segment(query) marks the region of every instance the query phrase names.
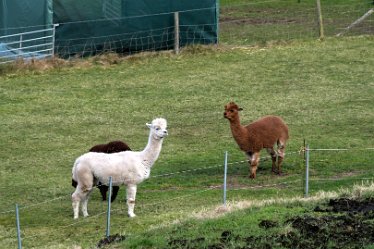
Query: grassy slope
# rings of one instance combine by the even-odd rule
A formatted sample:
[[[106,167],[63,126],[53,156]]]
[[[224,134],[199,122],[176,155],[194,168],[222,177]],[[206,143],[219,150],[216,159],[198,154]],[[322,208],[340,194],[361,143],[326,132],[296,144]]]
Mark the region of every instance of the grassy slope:
[[[71,226],[70,182],[71,168],[74,159],[94,144],[114,139],[124,139],[136,150],[142,149],[147,140],[146,122],[159,115],[168,118],[170,135],[165,141],[161,156],[152,173],[156,175],[188,169],[222,165],[224,150],[230,151],[230,162],[244,159],[231,137],[227,121],[222,118],[223,104],[234,99],[243,107],[242,122],[246,123],[263,115],[270,114],[280,115],[289,123],[291,134],[288,151],[297,152],[305,137],[313,148],[364,148],[373,146],[373,64],[374,41],[372,37],[337,39],[329,39],[325,42],[310,42],[262,48],[243,47],[218,51],[207,49],[187,51],[178,56],[167,55],[151,56],[130,60],[108,67],[97,66],[38,72],[7,74],[0,76],[1,149],[1,199],[0,212],[13,209],[15,203],[20,203],[23,229],[25,247],[66,247],[76,244],[90,246],[103,236],[105,229],[105,214]],[[113,204],[114,209],[112,233],[123,232],[135,235],[157,224],[169,223],[203,207],[208,208],[221,202],[221,190],[206,190],[222,183],[222,167],[215,167],[207,170],[194,171],[169,177],[152,178],[139,187],[137,212],[138,218],[130,221],[126,218],[123,199]],[[296,154],[292,154],[285,161],[286,176],[278,178],[270,176],[270,161],[264,162],[255,182],[246,179],[247,167],[245,163],[234,164],[229,170],[229,183],[235,188],[289,182],[283,190],[273,187],[229,192],[229,200],[295,196],[302,194],[302,159]],[[311,189],[312,193],[322,189],[328,190],[351,185],[358,178],[374,176],[368,151],[358,151],[335,155],[325,154],[313,157],[312,178],[344,177],[340,182],[315,182]],[[15,245],[14,213],[0,213],[0,230],[4,235],[0,241],[0,247]],[[105,211],[105,205],[99,201],[99,194],[96,190],[89,205],[91,216]],[[125,195],[122,187],[120,195]]]
[[[317,19],[316,1],[294,0],[270,1],[225,0],[220,2],[220,42],[230,44],[252,44],[265,43],[275,40],[306,39],[314,38],[319,38],[319,28]],[[324,36],[334,36],[342,31],[365,13],[372,8],[372,2],[365,0],[358,1],[354,0],[341,1],[337,0],[321,1],[324,32]],[[346,35],[373,34],[373,18],[366,18],[366,20],[349,31],[344,34]]]
[[[190,218],[172,226],[152,229],[140,235],[127,237],[126,241],[110,247],[111,248],[139,248],[143,247],[150,248],[320,248],[322,241],[315,240],[314,236],[321,238],[323,233],[327,233],[328,242],[323,241],[323,246],[330,248],[373,248],[373,244],[364,239],[350,237],[349,221],[343,225],[343,229],[348,228],[345,234],[340,232],[338,228],[331,227],[326,229],[329,224],[323,218],[327,215],[313,211],[317,205],[323,208],[330,199],[339,197],[360,200],[373,198],[373,184],[364,186],[357,185],[349,189],[343,189],[337,192],[322,192],[309,199],[298,198],[284,199],[271,199],[264,202],[260,201],[240,201],[236,203],[230,203],[227,208],[233,212],[227,213],[221,212],[222,208],[218,208],[213,212],[209,210],[204,210],[197,214],[192,214]],[[304,217],[307,224],[304,231],[296,230],[291,221],[296,217]],[[339,222],[330,222],[338,227],[345,215],[341,213],[334,215]],[[308,217],[314,216],[323,220],[320,224],[308,222]],[[335,244],[333,237],[340,238],[339,245]],[[275,225],[267,228],[263,226],[264,222]],[[373,219],[366,220],[369,225]],[[355,219],[360,219],[360,215],[356,215]],[[339,234],[332,234],[336,230]],[[356,242],[361,241],[361,245]],[[351,212],[348,217],[352,216]]]

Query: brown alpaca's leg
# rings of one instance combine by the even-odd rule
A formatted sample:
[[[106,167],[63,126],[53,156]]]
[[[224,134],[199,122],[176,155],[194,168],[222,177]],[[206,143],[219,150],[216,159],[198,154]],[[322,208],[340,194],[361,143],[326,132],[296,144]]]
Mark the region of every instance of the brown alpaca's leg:
[[[119,186],[114,186],[112,187],[112,191],[111,202],[113,202],[115,200],[119,190]]]
[[[255,179],[256,177],[256,173],[258,165],[259,159],[259,152],[254,152],[253,154],[251,153],[247,153],[249,161],[250,167],[250,178]]]
[[[272,161],[272,171],[273,173],[277,173],[276,166],[277,155],[274,149],[275,148],[267,148],[267,152],[270,154]]]
[[[278,174],[281,175],[282,173],[281,167],[285,154],[285,143],[281,141],[278,141],[278,151],[277,149],[278,157]]]
[[[283,157],[278,156],[278,174],[281,175],[282,175],[282,173],[281,166],[283,161]]]
[[[98,187],[102,196],[102,200],[105,201],[106,201],[107,197],[107,192],[109,188],[108,186],[104,185],[103,186],[101,182],[99,182],[97,187]]]

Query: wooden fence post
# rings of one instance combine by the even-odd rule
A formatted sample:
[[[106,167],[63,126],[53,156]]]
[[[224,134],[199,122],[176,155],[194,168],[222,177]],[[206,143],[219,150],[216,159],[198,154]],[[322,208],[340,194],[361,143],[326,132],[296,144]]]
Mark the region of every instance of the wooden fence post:
[[[349,31],[349,30],[362,22],[372,14],[374,13],[374,8],[373,8],[368,11],[362,16],[347,27],[341,32],[336,35],[336,36],[340,36],[344,34],[345,32]]]
[[[179,44],[179,40],[180,40],[179,36],[180,32],[179,27],[179,12],[174,12],[174,48],[175,54],[179,54],[179,49],[180,51]]]
[[[319,29],[319,37],[322,41],[324,38],[324,29],[322,15],[321,5],[320,0],[316,0],[317,6],[318,21]]]

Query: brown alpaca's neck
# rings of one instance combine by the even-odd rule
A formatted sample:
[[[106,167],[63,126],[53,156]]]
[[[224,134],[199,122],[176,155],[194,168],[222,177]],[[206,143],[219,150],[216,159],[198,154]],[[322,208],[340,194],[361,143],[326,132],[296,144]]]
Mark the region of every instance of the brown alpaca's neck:
[[[248,141],[248,131],[245,127],[240,124],[240,120],[239,117],[233,120],[230,120],[230,126],[232,134],[235,140],[239,146],[242,150],[246,150],[247,145]]]

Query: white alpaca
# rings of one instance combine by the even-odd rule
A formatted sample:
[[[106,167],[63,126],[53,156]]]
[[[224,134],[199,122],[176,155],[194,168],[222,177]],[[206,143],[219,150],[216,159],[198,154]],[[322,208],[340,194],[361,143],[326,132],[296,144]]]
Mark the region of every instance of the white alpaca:
[[[139,152],[133,151],[127,151],[110,154],[90,152],[82,155],[76,159],[72,171],[72,177],[78,184],[76,189],[72,196],[72,203],[74,215],[74,219],[77,219],[79,215],[79,206],[82,201],[82,212],[84,217],[88,216],[87,208],[88,198],[94,186],[99,181],[103,184],[108,185],[109,177],[112,176],[113,186],[127,185],[127,194],[128,216],[135,217],[134,210],[137,185],[149,177],[151,169],[158,157],[162,147],[163,138],[168,135],[167,128],[167,121],[161,117],[153,120],[151,124],[146,124],[150,129],[148,143],[144,150]]]

